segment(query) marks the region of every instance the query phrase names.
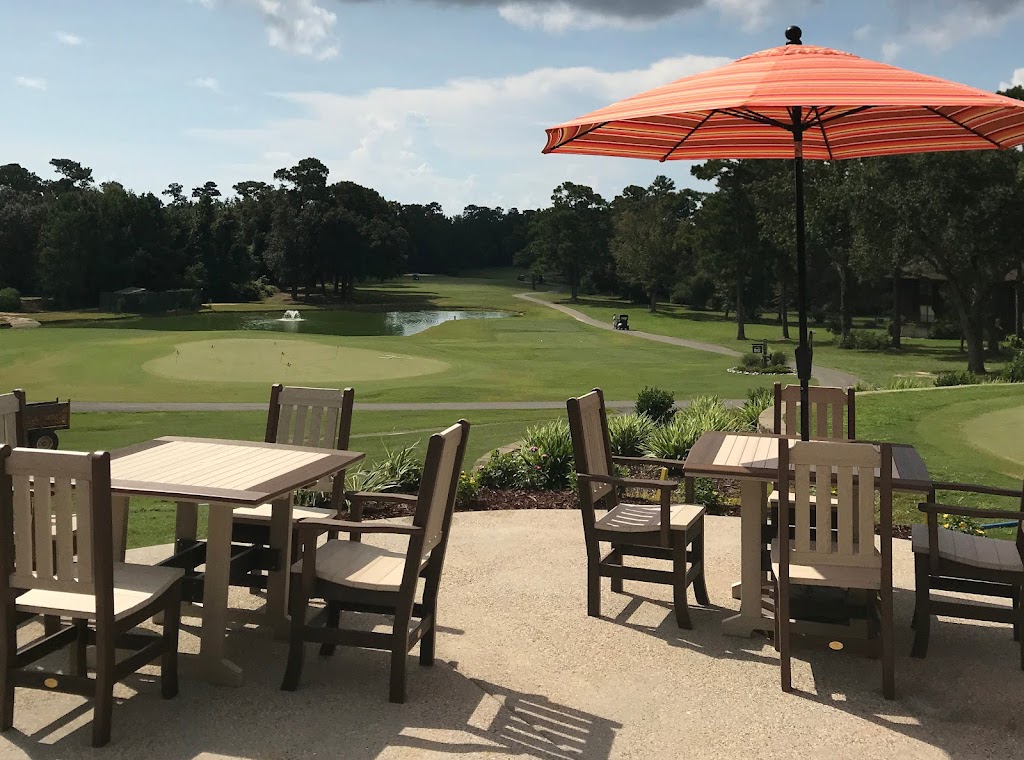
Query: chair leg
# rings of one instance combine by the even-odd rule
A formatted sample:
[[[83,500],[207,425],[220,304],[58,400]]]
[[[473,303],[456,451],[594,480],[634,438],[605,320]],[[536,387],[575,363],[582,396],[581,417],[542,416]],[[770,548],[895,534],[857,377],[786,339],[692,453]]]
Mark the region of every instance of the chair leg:
[[[894,648],[893,593],[891,586],[881,589],[880,600],[882,666],[883,686],[883,696],[889,700],[895,699],[895,671]]]
[[[588,562],[588,587],[587,591],[588,595],[588,615],[592,617],[600,617],[601,613],[601,602],[600,598],[601,586],[599,560],[591,559]]]
[[[705,581],[705,548],[703,524],[700,527],[700,531],[694,539],[692,543],[691,551],[694,564],[699,566],[699,573],[692,583],[696,602],[702,606],[710,606],[710,602]]]
[[[781,582],[776,579],[776,596],[775,600],[776,618],[776,640],[777,648],[780,654],[780,673],[781,687],[784,692],[792,692],[791,656],[790,623],[789,619],[790,609],[788,594],[788,588],[783,590]]]
[[[8,605],[3,615],[4,628],[0,642],[0,701],[0,731],[6,731],[13,726],[17,640],[15,616],[15,608],[12,600]]]
[[[917,658],[924,658],[927,654],[930,630],[930,578],[928,568],[928,556],[919,552],[915,557],[915,592],[916,596],[915,613],[915,636],[910,656]]]
[[[389,701],[393,703],[404,703],[406,699],[406,669],[409,646],[409,629],[410,615],[408,611],[402,611],[395,617],[392,639],[390,670],[390,678]]]
[[[1021,628],[1020,623],[1020,606],[1021,602],[1020,593],[1020,588],[1014,588],[1011,599],[1012,601],[1012,608],[1014,613],[1013,628],[1013,637],[1014,641],[1020,641]]]
[[[301,589],[302,584],[298,582],[293,582],[291,588],[291,621],[289,637],[289,649],[285,673],[282,681],[281,690],[296,691],[300,679],[303,667],[304,651],[304,631],[306,623],[305,619],[308,602]]]
[[[429,619],[429,624],[420,641],[420,657],[419,661],[422,666],[433,666],[435,657],[436,625],[436,602],[438,583],[434,583],[428,578],[424,591],[423,606],[423,615],[425,619]]]
[[[623,579],[620,577],[612,576],[610,580],[611,582],[611,591],[614,593],[622,593],[624,589],[623,584]],[[625,564],[624,557],[621,551],[621,546],[613,544],[611,559],[623,565]]]
[[[686,573],[686,538],[685,533],[679,533],[673,545],[673,601],[677,625],[682,629],[692,629],[692,623],[688,612]]]
[[[1016,639],[1019,643],[1020,647],[1021,670],[1024,671],[1024,635],[1021,635],[1022,628],[1024,628],[1024,606],[1021,602],[1020,593],[1021,595],[1021,588],[1016,589],[1015,632],[1017,634]]]
[[[327,617],[326,619],[325,628],[336,629],[340,627],[341,611],[339,603],[327,601],[326,605]],[[334,655],[336,648],[336,644],[325,642],[321,646],[319,654],[327,658]]]
[[[92,736],[92,745],[97,748],[105,745],[110,741],[112,719],[115,657],[114,645],[109,631],[97,630],[96,645],[96,681],[94,703],[94,712]]]
[[[74,620],[73,623],[76,629],[76,638],[71,660],[71,673],[75,676],[85,676],[87,673],[87,659],[88,637],[89,629],[87,620]]]
[[[161,659],[161,694],[164,699],[170,699],[176,697],[179,689],[178,676],[178,652],[181,606],[181,588],[180,583],[169,596],[168,604],[163,617],[163,641],[164,649]]]

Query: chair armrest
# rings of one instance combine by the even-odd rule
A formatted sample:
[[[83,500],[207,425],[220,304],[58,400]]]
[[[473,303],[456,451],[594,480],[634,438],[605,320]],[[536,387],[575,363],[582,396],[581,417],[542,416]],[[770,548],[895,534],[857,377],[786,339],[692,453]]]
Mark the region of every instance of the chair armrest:
[[[665,459],[653,457],[635,457],[613,456],[612,461],[617,464],[628,465],[653,465],[667,467],[673,469],[683,469],[684,464],[684,460],[669,459]]]
[[[314,533],[318,534],[332,530],[343,531],[351,533],[379,533],[396,534],[410,536],[422,534],[425,529],[420,526],[386,523],[366,523],[343,520],[323,518],[307,518],[299,521],[298,529],[305,534]]]
[[[678,487],[679,482],[672,480],[656,480],[650,479],[628,478],[607,475],[585,474],[578,474],[577,479],[581,482],[588,483],[603,483],[623,487],[654,489],[671,492]]]
[[[1008,510],[990,509],[971,507],[960,505],[951,505],[923,502],[918,505],[919,510],[929,515],[948,514],[989,519],[1015,520],[1019,521],[1024,520],[1024,512]]]
[[[1020,499],[1023,496],[1021,490],[975,484],[969,484],[953,482],[933,482],[933,491],[951,491],[973,493],[988,495],[1012,497]]]

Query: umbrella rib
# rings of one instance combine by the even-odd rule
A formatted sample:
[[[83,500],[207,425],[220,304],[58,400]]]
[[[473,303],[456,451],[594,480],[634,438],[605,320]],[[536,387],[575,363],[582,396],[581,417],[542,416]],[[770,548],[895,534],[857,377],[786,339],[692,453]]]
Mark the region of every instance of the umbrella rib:
[[[996,147],[1001,149],[1004,147],[997,141],[969,126],[958,121],[952,117],[930,106],[925,106],[926,110],[939,116],[945,119],[978,137],[982,138]]]
[[[608,121],[596,124],[589,128],[559,143],[548,150],[549,153],[556,151],[577,139],[585,136],[605,126],[609,123]]]
[[[717,112],[717,110],[713,110],[703,117],[700,122],[691,128],[689,132],[678,141],[659,161],[663,163],[669,159],[673,153],[677,150],[701,127]]]
[[[793,131],[792,126],[785,123],[751,110],[729,109],[720,109],[720,112],[740,118],[784,129],[788,131]]]
[[[817,125],[820,129],[825,146],[829,156],[829,160],[834,160],[834,157],[831,148],[827,133],[822,122],[822,115],[816,105],[813,109],[815,116]],[[826,108],[826,113],[829,111]]]
[[[826,117],[822,117],[818,119],[818,124],[822,126],[836,120],[857,114],[874,108],[874,106],[866,105],[850,109],[841,113]]]

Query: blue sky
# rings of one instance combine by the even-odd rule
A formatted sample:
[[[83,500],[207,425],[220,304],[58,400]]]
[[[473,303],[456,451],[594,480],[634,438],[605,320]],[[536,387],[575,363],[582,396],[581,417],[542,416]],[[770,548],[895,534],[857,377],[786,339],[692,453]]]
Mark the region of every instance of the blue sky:
[[[8,0],[0,14],[0,97],[0,163],[18,162],[48,178],[50,157],[70,157],[92,167],[98,180],[118,180],[134,190],[158,192],[174,181],[190,188],[212,179],[224,190],[244,178],[270,181],[273,171],[312,154],[329,165],[332,180],[349,179],[405,203],[438,201],[452,214],[469,204],[526,208],[546,205],[552,189],[566,179],[590,185],[610,199],[628,183],[647,184],[660,172],[690,186],[688,165],[589,157],[541,156],[545,128],[634,93],[782,42],[786,25],[800,24],[806,43],[826,45],[991,90],[1024,81],[1024,0],[544,0]]]

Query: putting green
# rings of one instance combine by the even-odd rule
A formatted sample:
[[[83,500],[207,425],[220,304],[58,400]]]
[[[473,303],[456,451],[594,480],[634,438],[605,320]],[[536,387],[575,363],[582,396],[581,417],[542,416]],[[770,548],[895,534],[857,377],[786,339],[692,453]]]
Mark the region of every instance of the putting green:
[[[151,374],[176,380],[236,383],[240,382],[265,383],[328,382],[334,384],[350,384],[361,381],[383,381],[442,372],[449,368],[448,364],[436,360],[375,350],[335,346],[302,340],[243,339],[217,339],[177,344],[173,353],[145,363],[142,369]]]
[[[1024,465],[1024,438],[1019,433],[1024,426],[1024,405],[982,414],[964,423],[964,434],[969,443],[975,447],[1019,465]]]

